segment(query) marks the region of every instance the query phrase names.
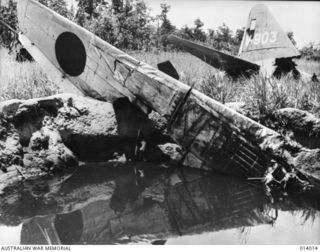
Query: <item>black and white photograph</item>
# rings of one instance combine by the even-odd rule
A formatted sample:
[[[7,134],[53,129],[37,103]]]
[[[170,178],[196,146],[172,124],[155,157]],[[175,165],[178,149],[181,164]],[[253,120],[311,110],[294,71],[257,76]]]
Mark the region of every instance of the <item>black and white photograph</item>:
[[[245,245],[295,245],[293,251],[318,251],[320,241],[320,1],[246,1],[186,0],[0,0],[0,251],[50,250],[71,251],[80,245],[83,250],[94,245],[120,245],[127,248],[137,245],[180,245],[229,245],[234,250]]]

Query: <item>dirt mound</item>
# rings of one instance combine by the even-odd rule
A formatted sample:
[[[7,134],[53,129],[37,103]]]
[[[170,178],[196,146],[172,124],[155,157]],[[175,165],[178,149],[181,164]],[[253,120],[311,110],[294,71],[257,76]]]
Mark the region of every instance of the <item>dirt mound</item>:
[[[1,172],[0,181],[6,180],[9,172],[12,178],[22,179],[27,177],[69,168],[78,164],[78,160],[85,161],[105,161],[119,157],[123,157],[127,160],[134,157],[135,148],[139,140],[145,140],[148,144],[143,158],[147,161],[161,161],[170,159],[170,155],[161,150],[157,145],[167,143],[172,141],[165,132],[165,122],[158,114],[152,113],[149,118],[135,107],[126,99],[119,99],[113,104],[99,101],[92,99],[69,94],[62,94],[38,99],[24,100],[10,100],[0,104],[0,166]]]

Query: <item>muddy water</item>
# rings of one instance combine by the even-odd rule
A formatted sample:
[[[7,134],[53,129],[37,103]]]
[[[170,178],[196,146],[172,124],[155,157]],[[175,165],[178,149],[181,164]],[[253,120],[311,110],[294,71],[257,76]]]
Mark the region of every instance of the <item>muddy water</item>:
[[[123,164],[115,163],[93,163],[82,166],[66,173],[39,180],[26,180],[13,189],[9,189],[1,196],[0,207],[0,244],[130,244],[134,243],[171,244],[320,244],[320,198],[316,196],[295,194],[295,196],[279,194],[267,197],[262,186],[233,178],[214,174],[209,174],[175,166],[167,168],[147,163],[131,163]]]

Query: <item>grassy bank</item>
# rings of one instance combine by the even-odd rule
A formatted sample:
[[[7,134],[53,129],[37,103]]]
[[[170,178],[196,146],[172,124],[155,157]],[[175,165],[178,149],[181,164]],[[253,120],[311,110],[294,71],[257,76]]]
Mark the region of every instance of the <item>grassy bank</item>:
[[[18,99],[26,99],[47,96],[55,94],[59,92],[59,90],[57,86],[47,78],[46,74],[43,72],[38,64],[34,62],[29,62],[19,63],[15,61],[15,55],[9,55],[7,50],[0,49],[0,101],[17,98]]]
[[[135,57],[156,67],[157,63],[170,60],[176,68],[181,78],[181,81],[203,92],[209,96],[223,103],[230,102],[245,102],[257,116],[271,112],[276,109],[287,107],[292,107],[307,110],[314,113],[319,114],[320,110],[320,83],[305,82],[301,80],[295,80],[290,76],[286,76],[280,79],[268,78],[258,75],[248,79],[241,79],[234,81],[225,76],[217,76],[218,71],[211,67],[205,63],[189,54],[180,52],[144,53],[129,53]],[[14,98],[25,99],[51,95],[59,92],[58,87],[47,78],[45,74],[36,63],[18,63],[14,61],[14,56],[2,52],[1,56],[0,89],[0,101]],[[320,74],[320,62],[301,60],[296,60],[300,69],[311,74],[313,73]]]
[[[176,68],[179,73],[182,82],[194,87],[211,97],[223,103],[232,102],[245,102],[251,108],[253,113],[258,115],[269,113],[279,108],[290,107],[306,110],[319,115],[320,111],[320,83],[307,82],[300,80],[296,80],[289,75],[285,76],[280,79],[263,77],[262,75],[256,75],[249,79],[239,79],[235,81],[225,76],[217,75],[218,71],[208,65],[202,61],[187,53],[165,52],[159,54],[151,53],[137,53],[132,55],[141,60],[149,63],[155,67],[158,63],[166,60],[170,60]],[[300,59],[296,61],[299,69],[310,74],[320,74],[320,62],[310,61]]]

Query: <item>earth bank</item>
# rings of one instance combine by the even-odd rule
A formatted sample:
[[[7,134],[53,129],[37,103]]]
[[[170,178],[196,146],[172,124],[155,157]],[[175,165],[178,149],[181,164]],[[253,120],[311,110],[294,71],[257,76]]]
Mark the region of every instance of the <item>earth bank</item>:
[[[147,144],[143,160],[156,163],[170,162],[179,163],[183,155],[183,149],[172,141],[166,131],[166,121],[157,114],[153,112],[148,116],[138,110],[126,99],[120,99],[112,104],[70,94],[60,94],[55,96],[26,100],[11,100],[0,103],[0,191],[13,183],[26,178],[39,176],[72,168],[82,162],[115,160],[124,162],[135,159],[135,148],[141,140],[145,140]],[[319,133],[320,126],[319,119],[306,112],[288,108],[275,112],[267,126],[272,128],[286,136],[286,140],[279,148],[287,152],[288,159],[295,167],[316,180],[320,178],[320,164]],[[234,110],[246,114],[243,104],[229,104]],[[273,148],[272,144],[267,135],[265,142]],[[309,146],[307,141],[300,140],[309,138],[314,140]],[[188,166],[194,166],[191,162]]]

